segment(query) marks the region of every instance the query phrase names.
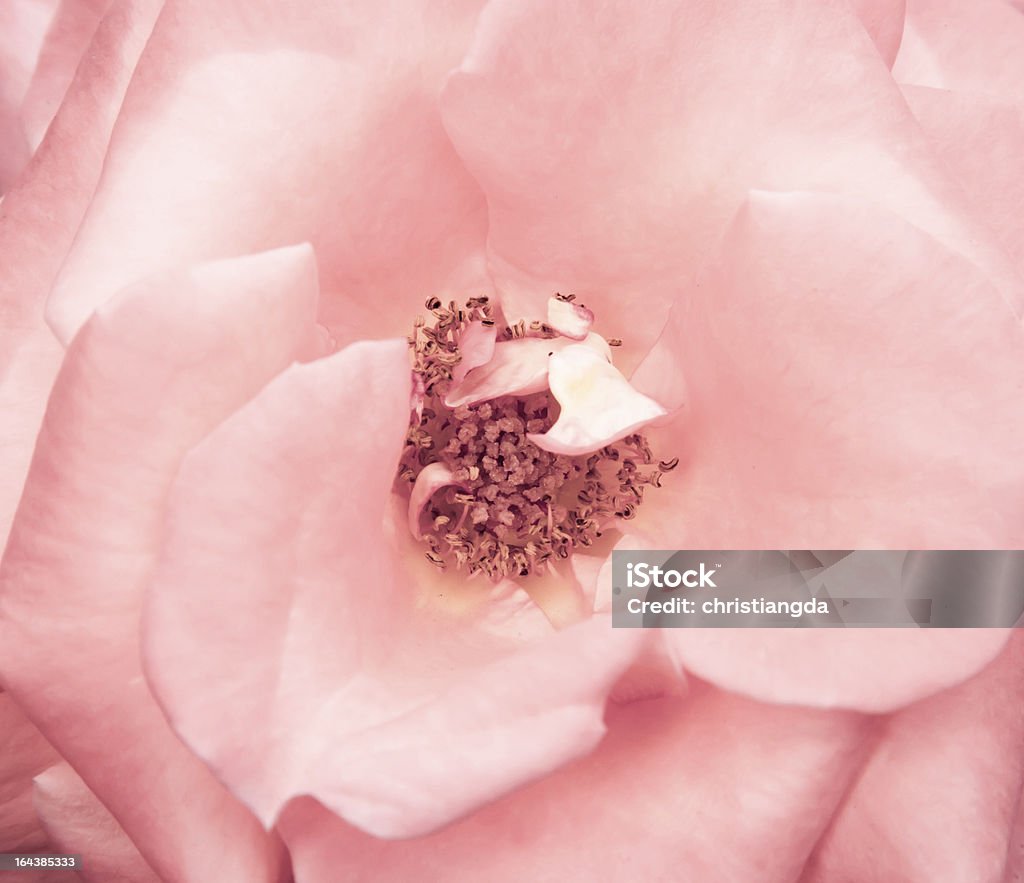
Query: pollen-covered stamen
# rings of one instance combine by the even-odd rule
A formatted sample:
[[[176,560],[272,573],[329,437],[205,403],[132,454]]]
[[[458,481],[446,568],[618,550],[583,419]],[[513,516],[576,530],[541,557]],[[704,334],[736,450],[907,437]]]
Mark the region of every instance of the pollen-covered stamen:
[[[559,406],[546,387],[547,354],[577,343],[565,337],[546,337],[552,331],[542,323],[518,323],[498,331],[491,361],[479,363],[479,352],[490,347],[485,329],[497,324],[486,298],[473,298],[462,308],[433,299],[426,302],[435,319],[433,326],[419,320],[410,341],[414,352],[414,371],[422,380],[424,405],[410,428],[398,478],[410,490],[410,532],[429,547],[425,557],[442,569],[450,565],[497,580],[506,577],[542,573],[578,548],[590,546],[615,519],[633,517],[648,485],[660,486],[661,476],[679,461],[657,463],[639,432],[580,457],[544,450],[531,442],[529,436],[544,436],[557,423]],[[453,377],[458,375],[460,389],[486,386],[486,396],[464,395],[472,404],[452,402]],[[606,342],[597,335],[588,335],[589,351],[599,360],[611,357]],[[467,343],[476,364],[468,374],[460,369],[460,343]],[[532,353],[538,343],[545,347],[540,363],[543,383],[534,382]],[[493,383],[506,371],[511,373],[509,382]]]

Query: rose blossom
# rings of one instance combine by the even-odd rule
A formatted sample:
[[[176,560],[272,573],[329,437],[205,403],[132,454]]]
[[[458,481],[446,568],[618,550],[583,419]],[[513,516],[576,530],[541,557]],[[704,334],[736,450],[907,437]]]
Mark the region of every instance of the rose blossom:
[[[607,620],[607,552],[619,548],[1018,548],[1022,546],[1021,360],[1024,16],[1008,2],[762,2],[313,4],[125,0],[81,6],[16,3],[3,52],[4,182],[0,244],[4,437],[0,524],[11,530],[0,571],[0,724],[11,762],[2,767],[3,846],[84,853],[84,880],[332,881],[341,879],[1012,880],[1022,873],[1019,802],[1024,738],[1020,641],[999,630],[612,631]],[[546,575],[488,581],[434,568],[410,530],[409,500],[395,480],[417,391],[405,338],[427,299],[491,298],[509,323],[543,321],[556,291],[573,292],[593,316],[559,315],[584,386],[611,369],[580,337],[621,337],[612,366],[672,420],[642,427],[657,455],[680,463],[635,513]],[[497,362],[486,337],[464,343],[475,365],[457,380],[473,390]],[[556,355],[539,387],[562,401]],[[591,433],[604,417],[588,410],[572,426]]]

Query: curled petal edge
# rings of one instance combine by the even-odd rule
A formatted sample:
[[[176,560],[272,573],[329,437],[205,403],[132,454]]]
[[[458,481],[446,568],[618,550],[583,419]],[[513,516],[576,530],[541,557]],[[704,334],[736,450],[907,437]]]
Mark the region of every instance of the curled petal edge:
[[[657,402],[636,390],[616,368],[588,347],[574,344],[550,356],[548,376],[551,392],[561,407],[561,413],[553,426],[545,434],[531,433],[527,437],[538,447],[557,454],[576,455],[590,453],[624,437],[653,421],[670,413]]]

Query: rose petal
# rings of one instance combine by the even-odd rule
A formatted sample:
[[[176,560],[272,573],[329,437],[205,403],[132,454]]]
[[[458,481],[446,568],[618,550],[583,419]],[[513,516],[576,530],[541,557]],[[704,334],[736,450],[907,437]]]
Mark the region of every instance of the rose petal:
[[[53,748],[25,716],[8,693],[0,692],[0,853],[29,852],[46,846],[46,838],[32,804],[32,778],[57,761],[59,757]]]
[[[672,354],[691,391],[691,409],[661,438],[651,438],[658,450],[684,461],[658,494],[645,499],[642,524],[664,548],[1020,548],[1024,542],[1024,462],[1017,451],[1024,429],[1024,355],[1019,321],[978,269],[899,219],[864,204],[825,195],[756,193],[737,219],[693,298],[682,304],[659,345]],[[724,687],[771,701],[890,710],[965,679],[993,658],[1007,638],[1004,630],[687,630],[671,634],[686,668]],[[643,367],[633,381],[645,389]]]
[[[160,883],[160,879],[149,866],[114,818],[67,763],[59,763],[35,778],[35,805],[51,840],[53,852],[82,856],[82,866],[77,875],[87,883]]]
[[[423,468],[417,476],[410,495],[408,511],[408,524],[410,532],[416,540],[421,540],[423,536],[420,523],[422,514],[434,493],[443,487],[454,485],[463,486],[462,482],[456,480],[453,473],[442,463],[438,462],[430,464]]]
[[[173,735],[142,678],[138,649],[139,613],[161,530],[165,495],[185,451],[296,357],[314,333],[317,276],[309,246],[227,261],[139,285],[104,306],[74,340],[54,389],[0,573],[0,665],[6,685],[33,721],[106,804],[158,874],[169,880],[208,878],[273,882],[279,875],[280,847]]]
[[[879,743],[801,879],[808,881],[901,881],[921,883],[936,881],[1013,880],[1004,874],[1004,865],[1012,854],[1012,829],[1024,776],[1024,719],[1019,712],[1024,699],[1024,641],[1016,634],[1002,655],[967,682],[898,713],[885,726]],[[870,856],[863,848],[871,842]]]
[[[977,0],[966,6],[956,0],[907,0],[907,13],[902,43],[892,73],[899,83],[982,93],[998,99],[1016,101],[1024,100],[1024,18],[1002,0]]]
[[[609,734],[592,755],[483,809],[463,821],[423,838],[395,843],[371,838],[341,822],[311,800],[296,801],[284,814],[280,826],[293,858],[297,883],[324,883],[341,878],[398,881],[412,879],[484,879],[498,883],[537,879],[745,881],[793,883],[857,771],[870,723],[854,715],[766,706],[703,687],[685,700],[674,698],[618,706],[608,714]]]
[[[103,298],[134,279],[163,269],[309,240],[316,248],[322,279],[321,317],[342,343],[367,336],[406,334],[425,292],[436,294],[471,283],[474,293],[489,290],[481,259],[487,217],[481,194],[452,149],[439,121],[436,94],[447,71],[461,58],[481,0],[461,0],[439,6],[426,0],[364,0],[343,4],[283,4],[269,0],[168,0],[127,93],[106,161],[105,174],[48,305],[48,316],[59,336],[66,341]]]
[[[1012,881],[1024,875],[1024,805],[1019,804],[1014,823],[1010,835],[1010,846],[1007,853],[1007,859],[1005,871],[1005,879]],[[1024,0],[1020,0],[1018,6],[1024,13]]]
[[[575,455],[590,453],[620,439],[668,413],[658,403],[635,390],[617,369],[592,349],[584,345],[574,345],[550,355],[548,379],[552,394],[562,408],[555,423],[545,434],[528,433],[527,437],[540,448],[557,453]]]
[[[0,194],[7,190],[29,159],[31,151],[21,118],[22,104],[48,27],[55,12],[56,0],[9,0],[0,7]]]
[[[100,27],[45,141],[15,188],[4,196],[0,230],[0,313],[5,317],[0,327],[0,410],[4,415],[4,439],[0,454],[0,549],[4,545],[45,408],[46,399],[64,352],[43,320],[43,306],[98,179],[109,134],[134,64],[147,38],[160,4],[157,0],[123,3]]]
[[[75,77],[77,69],[92,41],[99,24],[114,6],[113,0],[60,0],[49,26],[21,108],[22,122],[30,149],[37,149]],[[121,3],[123,7],[136,5],[131,3]]]
[[[895,61],[902,40],[906,11],[906,0],[851,0],[850,5],[872,39],[886,64],[891,67]]]
[[[458,342],[461,360],[454,368],[452,374],[453,385],[457,386],[462,383],[469,371],[487,363],[493,357],[496,343],[497,331],[497,324],[485,325],[481,322],[471,322],[462,333]]]
[[[470,372],[460,383],[454,384],[444,398],[445,405],[450,408],[476,404],[506,395],[527,395],[543,391],[548,388],[549,356],[572,346],[578,346],[571,338],[522,338],[497,343],[490,361]],[[580,346],[603,356],[607,361],[611,361],[611,351],[606,341],[599,335],[590,332]]]
[[[577,340],[585,339],[594,320],[594,313],[585,307],[562,299],[558,297],[553,297],[548,300],[547,313],[547,324],[564,336]]]
[[[902,91],[917,119],[944,161],[953,171],[981,217],[995,234],[994,238],[1024,275],[1024,227],[1020,222],[1020,208],[1024,201],[1024,169],[1019,159],[1024,153],[1024,98],[1014,103],[994,101],[978,93],[959,93],[922,87],[904,86]]]
[[[166,547],[150,598],[145,635],[148,674],[176,730],[268,825],[295,795],[308,794],[377,836],[411,836],[431,830],[591,749],[603,731],[601,718],[607,692],[638,650],[643,634],[611,631],[606,620],[595,620],[527,645],[496,626],[497,605],[510,605],[517,625],[524,626],[521,600],[491,594],[485,581],[452,580],[454,591],[476,595],[476,607],[453,613],[396,578],[396,562],[382,523],[406,429],[407,346],[401,341],[354,345],[335,357],[289,371],[193,452],[181,470],[171,506]]]
[[[550,291],[574,291],[625,344],[619,364],[627,375],[659,334],[675,296],[693,291],[693,275],[715,248],[750,189],[830,191],[870,197],[1002,277],[1009,273],[915,124],[887,67],[859,21],[839,4],[807,0],[729,3],[645,2],[641,12],[631,0],[604,3],[497,0],[489,5],[470,52],[442,95],[445,124],[460,154],[486,193],[489,207],[488,261],[509,318],[540,315]]]

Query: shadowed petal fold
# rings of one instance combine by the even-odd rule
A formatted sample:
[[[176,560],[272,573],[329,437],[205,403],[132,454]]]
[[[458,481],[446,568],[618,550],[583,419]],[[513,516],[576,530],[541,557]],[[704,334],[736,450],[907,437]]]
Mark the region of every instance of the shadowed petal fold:
[[[59,759],[57,753],[16,704],[9,693],[0,691],[0,853],[31,852],[45,845],[46,838],[32,804],[32,778]]]
[[[23,100],[38,61],[47,30],[56,11],[58,0],[7,0],[0,8],[0,194],[7,190],[31,156],[31,148],[22,118]]]
[[[83,867],[77,872],[85,883],[161,883],[160,879],[148,865],[118,823],[74,771],[64,762],[46,770],[35,778],[34,802],[50,838],[53,851],[68,855],[76,854],[83,857]]]

